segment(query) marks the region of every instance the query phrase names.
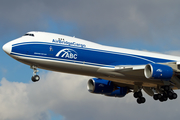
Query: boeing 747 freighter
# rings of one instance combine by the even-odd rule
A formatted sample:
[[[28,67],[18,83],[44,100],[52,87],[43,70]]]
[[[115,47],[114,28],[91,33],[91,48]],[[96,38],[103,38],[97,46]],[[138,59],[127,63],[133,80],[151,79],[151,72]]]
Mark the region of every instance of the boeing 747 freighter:
[[[23,36],[17,39],[11,41],[7,43],[3,46],[3,50],[10,56],[18,61],[28,65],[33,69],[32,81],[36,82],[40,80],[40,78],[37,74],[39,68],[54,71],[76,74],[89,76],[93,76],[95,78],[90,79],[87,84],[87,88],[89,92],[97,94],[102,94],[106,96],[115,97],[124,97],[127,93],[133,92],[133,96],[137,99],[137,103],[141,104],[147,100],[143,97],[142,90],[143,90],[155,100],[164,101],[176,99],[178,95],[173,91],[180,88],[180,57],[142,51],[106,46],[85,40],[73,37],[63,35],[44,32],[37,32],[33,31],[27,33]]]

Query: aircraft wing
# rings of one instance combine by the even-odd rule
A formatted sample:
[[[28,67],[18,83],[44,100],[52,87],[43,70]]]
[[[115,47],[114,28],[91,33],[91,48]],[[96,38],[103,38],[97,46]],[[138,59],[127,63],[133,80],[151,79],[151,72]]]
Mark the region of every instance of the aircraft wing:
[[[101,68],[97,71],[103,73],[104,73],[110,76],[123,76],[120,78],[126,77],[131,78],[138,80],[139,79],[143,79],[144,80],[140,82],[142,82],[144,86],[142,87],[151,87],[158,84],[170,84],[175,87],[172,88],[175,89],[180,89],[180,78],[178,77],[180,72],[179,71],[177,68],[177,63],[165,63],[161,64],[157,64],[163,67],[164,66],[168,67],[166,68],[159,69],[149,70],[149,72],[153,72],[161,76],[162,73],[163,75],[167,74],[162,72],[165,71],[170,72],[166,69],[169,69],[169,68],[173,70],[172,72],[173,76],[170,78],[162,80],[161,78],[157,78],[149,77],[146,72],[145,74],[147,68],[146,66],[151,64],[143,65],[127,65],[129,66],[123,65],[125,66],[119,65],[113,67],[115,68]],[[132,85],[135,83],[138,83],[138,81],[136,82],[135,81],[133,82],[130,83],[128,80],[127,83],[123,82],[122,82],[122,78],[121,81],[122,83]],[[150,66],[149,68],[151,68]],[[118,83],[120,83],[119,81]],[[152,85],[153,84],[155,85]]]
[[[144,70],[146,65],[138,65],[132,66],[134,65],[130,66],[125,66],[119,65],[121,66],[114,66],[113,68],[109,68],[103,67],[99,68],[98,72],[109,74],[121,74],[133,76],[135,75],[136,76],[144,76]]]
[[[146,65],[138,65],[134,66],[115,66],[116,71],[129,71],[136,70],[140,70],[144,69]]]
[[[144,76],[144,70],[146,65],[137,65],[135,66],[115,66],[115,72],[122,73],[123,73],[127,75],[130,74],[128,75],[132,75],[135,76],[133,75],[138,76],[136,75],[140,76]]]

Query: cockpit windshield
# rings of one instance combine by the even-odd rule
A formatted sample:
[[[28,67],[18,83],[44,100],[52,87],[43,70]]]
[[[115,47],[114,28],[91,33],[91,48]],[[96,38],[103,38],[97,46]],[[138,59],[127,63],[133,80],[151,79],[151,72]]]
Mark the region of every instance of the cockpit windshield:
[[[34,34],[27,33],[23,36],[33,36],[34,38]]]

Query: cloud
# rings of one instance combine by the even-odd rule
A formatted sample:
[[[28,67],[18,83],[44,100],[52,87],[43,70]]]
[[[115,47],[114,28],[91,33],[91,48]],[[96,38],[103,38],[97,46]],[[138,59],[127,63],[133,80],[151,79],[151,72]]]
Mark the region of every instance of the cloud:
[[[147,100],[146,104],[138,105],[136,101],[130,93],[123,98],[114,98],[108,97],[101,95],[92,94],[88,92],[86,87],[87,81],[90,77],[75,75],[60,73],[53,72],[49,72],[49,73],[41,75],[41,79],[39,82],[35,83],[30,82],[29,84],[14,82],[9,82],[4,77],[1,81],[0,92],[0,105],[1,103],[0,112],[0,119],[3,120],[39,120],[48,120],[51,118],[49,110],[53,112],[62,116],[66,120],[80,120],[78,119],[94,120],[105,119],[103,120],[115,119],[113,120],[120,119],[145,119],[149,120],[154,119],[171,119],[169,118],[177,119],[179,116],[179,103],[178,99],[173,101],[169,101],[162,103],[153,100],[148,96],[144,94]]]
[[[179,38],[180,22],[179,24],[180,18],[179,13],[180,9],[179,7],[180,1],[174,1],[176,2],[162,0],[158,1],[154,0],[149,1],[145,0],[140,0],[136,1],[132,0],[125,1],[121,0],[114,0],[110,1],[104,0],[78,0],[74,1],[66,0],[67,1],[59,0],[37,0],[25,1],[21,0],[11,1],[1,1],[0,7],[1,23],[1,35],[9,33],[17,32],[23,34],[27,31],[34,30],[39,30],[46,31],[51,26],[48,22],[48,19],[52,19],[60,29],[62,26],[61,22],[65,21],[68,23],[72,23],[78,26],[77,28],[72,30],[75,35],[79,35],[83,38],[95,41],[99,39],[107,40],[112,39],[110,40],[125,42],[128,40],[132,41],[135,40],[149,41],[155,44],[159,41],[167,41],[170,39],[174,39]],[[60,30],[56,31],[59,32]]]
[[[24,120],[22,119],[30,120],[34,119],[35,120],[49,120],[46,118],[50,118],[50,117],[47,111],[46,111],[40,106],[35,106],[33,102],[32,104],[30,100],[29,102],[28,89],[28,85],[23,83],[9,82],[4,77],[1,81],[0,94],[0,102],[1,106],[0,111],[0,119],[3,120]]]
[[[164,53],[172,55],[176,56],[180,56],[180,51],[176,50],[172,51],[168,51]]]
[[[73,101],[75,102],[79,102],[83,97],[84,91],[82,91],[82,79],[84,82],[84,79],[88,77],[82,77],[74,75],[63,74],[55,73],[49,73],[46,75],[42,75],[42,80],[36,83],[30,83],[28,84],[15,82],[11,82],[7,81],[4,77],[1,81],[0,92],[0,105],[1,103],[0,112],[0,119],[3,120],[25,120],[23,119],[30,120],[48,120],[50,119],[50,115],[49,110],[52,109],[52,110],[56,109],[63,108],[63,102],[70,103]],[[80,92],[75,92],[75,93],[79,93],[78,94],[74,94],[74,92],[75,90]],[[75,77],[80,80],[74,80],[74,76]],[[84,87],[86,88],[86,84]]]

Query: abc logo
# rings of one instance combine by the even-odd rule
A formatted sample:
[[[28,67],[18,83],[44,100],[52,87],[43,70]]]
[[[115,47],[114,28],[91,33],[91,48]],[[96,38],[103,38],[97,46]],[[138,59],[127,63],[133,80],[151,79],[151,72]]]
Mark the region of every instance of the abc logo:
[[[59,51],[56,55],[56,57],[60,57],[59,56],[63,58],[76,59],[77,59],[77,52],[71,49],[65,48],[67,49],[63,49]]]

